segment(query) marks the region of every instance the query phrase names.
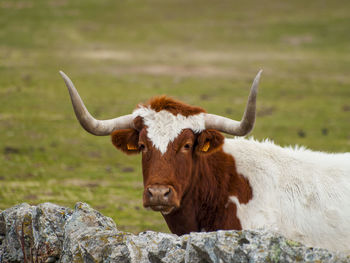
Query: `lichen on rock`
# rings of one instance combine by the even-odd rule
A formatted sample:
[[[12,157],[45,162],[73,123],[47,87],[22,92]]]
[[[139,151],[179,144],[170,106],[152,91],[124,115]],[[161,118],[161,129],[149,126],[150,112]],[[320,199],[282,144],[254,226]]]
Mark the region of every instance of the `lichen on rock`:
[[[71,209],[59,206],[49,203],[44,203],[34,207],[24,203],[1,212],[0,217],[0,225],[2,240],[0,247],[0,254],[1,262],[44,262],[48,260],[53,260],[57,261],[62,253],[62,246],[64,238],[63,230],[68,216],[72,213]]]

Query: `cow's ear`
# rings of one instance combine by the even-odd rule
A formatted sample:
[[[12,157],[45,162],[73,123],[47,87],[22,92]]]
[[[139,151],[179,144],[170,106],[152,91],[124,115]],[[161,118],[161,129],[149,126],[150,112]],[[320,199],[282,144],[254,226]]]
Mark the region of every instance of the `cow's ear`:
[[[202,132],[197,138],[197,140],[196,153],[201,154],[210,154],[218,150],[222,147],[224,141],[224,137],[221,133],[216,130],[211,129],[207,129]]]
[[[139,137],[139,133],[137,130],[133,129],[121,129],[123,130],[118,130],[114,131],[111,135],[113,145],[118,149],[122,151],[127,154],[136,154],[140,152],[138,145]]]

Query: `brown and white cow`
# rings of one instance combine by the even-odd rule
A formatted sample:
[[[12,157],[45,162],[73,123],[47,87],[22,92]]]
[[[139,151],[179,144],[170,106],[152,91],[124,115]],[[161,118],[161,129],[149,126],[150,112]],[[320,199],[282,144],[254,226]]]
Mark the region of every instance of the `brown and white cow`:
[[[190,106],[165,96],[152,99],[146,104],[139,104],[132,114],[109,120],[97,120],[89,114],[73,84],[65,74],[61,72],[69,91],[76,115],[82,126],[89,132],[95,135],[111,135],[113,144],[119,149],[127,154],[142,153],[143,180],[144,184],[143,202],[144,206],[161,212],[172,232],[179,235],[195,231],[213,231],[221,229],[250,229],[263,228],[279,232],[288,237],[312,246],[317,246],[335,250],[349,251],[350,237],[350,154],[329,154],[309,151],[303,148],[282,148],[269,141],[260,142],[240,138],[226,139],[220,132],[243,137],[252,130],[255,119],[257,89],[261,71],[256,77],[253,83],[244,115],[242,121],[238,122],[224,117],[207,113],[202,108]]]

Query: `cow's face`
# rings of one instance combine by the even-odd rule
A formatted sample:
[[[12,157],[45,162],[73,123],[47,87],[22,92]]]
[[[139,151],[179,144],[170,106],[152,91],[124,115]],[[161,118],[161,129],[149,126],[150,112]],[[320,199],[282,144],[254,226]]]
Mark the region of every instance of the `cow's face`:
[[[209,154],[220,148],[224,140],[222,135],[216,130],[238,136],[243,136],[250,132],[254,124],[258,83],[261,74],[261,70],[254,80],[243,117],[240,122],[214,114],[207,114],[202,108],[190,106],[167,97],[163,96],[152,99],[147,105],[140,105],[133,113],[108,120],[97,120],[89,113],[70,79],[64,73],[60,72],[68,88],[75,113],[80,123],[85,130],[95,135],[112,135],[113,144],[119,149],[129,154],[142,152],[143,157],[144,195],[144,205],[165,214],[170,213],[181,205],[182,200],[191,186],[196,184],[195,165]],[[211,165],[203,162],[199,165]]]
[[[189,129],[184,130],[175,140],[168,145],[167,151],[163,154],[156,148],[147,136],[147,131],[144,127],[140,134],[139,141],[139,146],[142,152],[142,161],[144,188],[143,201],[145,207],[149,207],[156,211],[160,211],[164,214],[168,214],[173,210],[180,207],[182,196],[186,189],[188,189],[192,179],[193,155],[193,149],[196,137],[193,132]]]
[[[134,125],[136,129],[120,130],[113,132],[112,137],[112,141],[115,146],[128,154],[137,153],[142,153],[142,158],[143,180],[144,184],[143,203],[145,207],[153,209],[155,211],[160,211],[164,214],[169,214],[173,211],[181,207],[181,202],[184,197],[190,190],[197,178],[193,178],[198,174],[194,171],[199,158],[202,158],[220,148],[223,143],[224,138],[217,130],[204,130],[197,132],[190,128],[184,128],[177,132],[176,137],[170,139],[155,137],[154,132],[157,134],[162,132],[162,130],[152,131],[152,123],[148,122],[149,126],[145,125],[148,121],[139,116],[134,119]],[[171,123],[171,115],[166,118],[167,124],[174,128],[177,124]],[[163,131],[165,136],[171,137],[171,132],[169,133]],[[160,129],[168,128],[160,124]]]

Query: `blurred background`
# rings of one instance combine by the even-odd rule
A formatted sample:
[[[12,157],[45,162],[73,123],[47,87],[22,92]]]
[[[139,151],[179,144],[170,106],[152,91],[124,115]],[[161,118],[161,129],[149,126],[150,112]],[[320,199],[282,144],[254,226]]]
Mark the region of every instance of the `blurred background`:
[[[136,233],[144,230],[169,231],[160,214],[142,208],[143,187],[140,156],[125,156],[113,147],[109,137],[96,137],[85,132],[75,118],[66,87],[57,71],[62,70],[71,77],[90,111],[95,117],[103,119],[130,113],[139,102],[145,102],[152,96],[166,94],[190,104],[201,106],[209,112],[237,119],[241,118],[252,81],[259,69],[263,69],[258,100],[257,124],[251,135],[260,140],[268,138],[283,146],[299,144],[315,150],[337,152],[350,151],[350,0],[301,0],[291,1],[269,0],[236,1],[130,0],[0,0],[0,210],[24,202],[34,204],[49,202],[71,207],[78,201],[86,202],[116,221],[119,229]]]

